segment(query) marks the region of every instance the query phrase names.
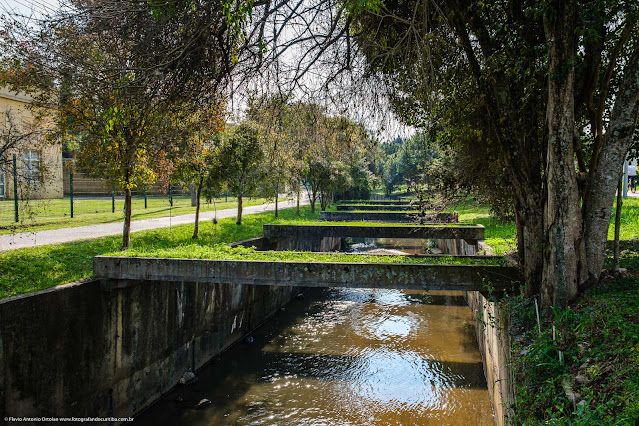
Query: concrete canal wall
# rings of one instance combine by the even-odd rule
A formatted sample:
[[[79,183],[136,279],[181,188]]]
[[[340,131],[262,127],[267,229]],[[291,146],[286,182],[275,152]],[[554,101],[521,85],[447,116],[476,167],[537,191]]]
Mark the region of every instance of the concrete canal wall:
[[[298,289],[285,287],[200,283],[171,281],[155,282],[130,281],[108,286],[97,280],[65,285],[0,301],[0,413],[4,416],[29,416],[122,417],[135,415],[177,384],[185,372],[197,369],[244,336],[276,312],[296,294]]]
[[[426,213],[423,215],[417,212],[413,213],[395,212],[361,212],[339,211],[322,211],[320,214],[320,220],[341,222],[344,221],[372,221],[392,223],[450,223],[457,222],[458,216],[456,212],[450,213]]]
[[[483,361],[483,365],[496,424],[502,426],[508,425],[515,399],[515,393],[510,365],[511,353],[511,344],[508,319],[503,313],[498,303],[490,301],[479,292],[463,292],[476,321],[475,327],[477,340]]]
[[[398,205],[394,204],[378,205],[356,205],[340,204],[336,207],[338,211],[418,211],[421,207],[417,204],[406,204]]]

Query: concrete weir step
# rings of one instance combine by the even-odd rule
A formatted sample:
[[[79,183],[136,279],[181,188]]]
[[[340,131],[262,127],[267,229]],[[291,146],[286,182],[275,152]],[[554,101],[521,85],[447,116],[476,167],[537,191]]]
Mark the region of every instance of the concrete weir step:
[[[417,211],[421,207],[417,204],[403,204],[399,205],[393,204],[378,205],[372,204],[338,204],[337,207],[337,211]]]
[[[426,213],[423,215],[417,212],[413,213],[395,212],[363,212],[341,211],[322,211],[320,214],[320,220],[325,221],[347,222],[350,221],[371,221],[397,223],[453,223],[458,221],[458,215],[456,212],[450,213]]]
[[[176,259],[96,256],[94,260],[94,278],[103,280],[105,288],[121,288],[140,281],[165,281],[219,283],[225,284],[318,287],[376,288],[392,289],[485,291],[490,288],[497,292],[509,290],[521,280],[519,270],[515,267],[467,265],[441,265],[386,263],[264,261],[254,260]]]
[[[290,225],[264,224],[263,229],[263,236],[268,239],[285,237],[298,239],[303,238],[343,237],[360,238],[395,238],[418,239],[463,239],[469,241],[484,240],[484,227],[480,225],[417,225],[413,226],[397,225],[377,225],[373,224],[364,226],[352,225]]]
[[[340,200],[338,204],[384,204],[407,205],[417,200]]]

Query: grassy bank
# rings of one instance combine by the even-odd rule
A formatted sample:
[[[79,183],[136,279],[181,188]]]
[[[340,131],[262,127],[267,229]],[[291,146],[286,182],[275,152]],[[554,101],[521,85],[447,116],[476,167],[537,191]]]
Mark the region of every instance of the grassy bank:
[[[32,200],[19,203],[19,210],[20,222],[14,222],[14,200],[0,201],[0,235],[21,232],[33,232],[42,230],[121,222],[123,218],[123,199],[119,196],[115,201],[115,213],[111,211],[112,206],[110,197],[88,199],[84,198],[74,199],[74,217],[70,218],[70,199]],[[132,202],[132,220],[137,220],[191,214],[195,212],[195,207],[191,207],[189,196],[177,195],[173,197],[173,207],[169,201],[169,197],[152,196],[147,198],[147,209],[144,208],[144,199],[140,197],[135,197]],[[202,202],[201,207],[202,212],[217,210],[236,208],[236,199],[232,197],[215,199],[215,203]],[[262,204],[268,201],[263,198],[247,198],[243,202],[244,206],[248,206]]]
[[[634,425],[639,423],[639,275],[607,280],[599,288],[588,291],[574,304],[568,308],[555,310],[552,319],[542,325],[542,332],[538,333],[533,307],[528,300],[511,300],[517,321],[528,325],[514,344],[513,365],[517,398],[513,424],[602,425]]]
[[[57,285],[91,277],[93,257],[119,251],[121,240],[120,235],[102,238],[10,251],[0,252],[0,298],[48,288]],[[317,220],[318,214],[311,214],[309,207],[302,207],[301,217],[297,217],[294,208],[280,210],[280,218],[275,221],[273,212],[245,215],[241,226],[235,225],[235,218],[220,219],[216,226],[210,221],[201,222],[200,237],[194,244],[192,237],[193,225],[183,225],[171,228],[164,228],[138,232],[131,235],[132,250],[180,249],[180,247],[196,245],[202,247],[220,245],[262,235],[262,225],[266,223],[279,223],[294,219],[301,222],[305,220]]]
[[[449,256],[436,256],[376,255],[353,254],[338,252],[329,252],[325,253],[290,251],[257,251],[252,248],[237,247],[233,248],[223,245],[206,246],[194,243],[177,246],[142,248],[125,251],[118,251],[105,254],[111,256],[172,258],[205,259],[238,260],[284,261],[307,262],[349,262],[382,263],[425,264],[478,265],[504,265],[505,261],[501,257],[478,258],[465,258]]]
[[[119,236],[11,251],[0,252],[0,298],[38,290],[90,277],[92,272],[92,260],[94,256],[118,252],[121,240]],[[132,234],[132,253],[152,253],[187,252],[200,253],[199,256],[214,256],[215,247],[237,241],[262,235],[262,225],[266,223],[293,224],[327,223],[319,221],[319,213],[311,213],[308,205],[301,208],[301,217],[296,216],[295,209],[281,209],[279,219],[275,221],[273,212],[246,215],[242,226],[234,225],[234,218],[222,219],[215,225],[210,221],[202,222],[199,240],[195,242],[191,239],[192,225],[187,225],[140,232]],[[489,207],[476,205],[471,200],[449,206],[448,211],[457,211],[461,222],[465,224],[481,224],[485,226],[486,242],[493,247],[496,254],[503,254],[515,248],[515,223],[498,220],[490,216]],[[639,250],[630,243],[636,239],[639,232],[639,199],[626,201],[622,223],[622,266],[628,267],[639,260]],[[367,225],[367,222],[343,222],[344,225]]]
[[[625,199],[622,211],[620,239],[620,267],[627,269],[627,275],[619,278],[607,277],[598,288],[589,290],[567,309],[555,309],[551,317],[540,325],[543,332],[539,333],[533,301],[519,297],[510,299],[508,304],[517,336],[513,348],[513,367],[517,397],[513,424],[598,425],[639,425],[639,199]],[[605,268],[612,268],[612,241],[608,241]],[[613,239],[614,224],[610,225],[608,238]]]

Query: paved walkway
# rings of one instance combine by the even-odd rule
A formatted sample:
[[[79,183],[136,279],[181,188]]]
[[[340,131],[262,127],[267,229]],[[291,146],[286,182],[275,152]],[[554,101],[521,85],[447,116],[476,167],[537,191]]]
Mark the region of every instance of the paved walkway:
[[[111,223],[33,232],[26,232],[0,236],[0,251],[47,245],[94,238],[122,234],[123,222]],[[131,232],[137,232],[150,229],[163,228],[194,222],[194,214],[176,216],[133,221],[131,225]],[[275,203],[244,207],[242,216],[275,210]],[[217,210],[217,219],[235,217],[238,209]],[[200,212],[200,221],[211,220],[215,215],[215,211]],[[279,202],[279,209],[295,207],[296,200]],[[301,205],[308,204],[308,199],[300,200]]]

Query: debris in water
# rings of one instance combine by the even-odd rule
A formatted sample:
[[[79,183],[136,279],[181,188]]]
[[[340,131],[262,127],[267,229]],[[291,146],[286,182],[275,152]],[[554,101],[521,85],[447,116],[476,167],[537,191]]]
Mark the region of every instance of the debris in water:
[[[193,372],[188,371],[186,372],[185,372],[183,376],[180,378],[179,383],[183,385],[187,385],[197,381],[198,380],[196,376]]]
[[[254,340],[253,336],[249,335],[250,336],[246,336],[244,340],[245,340],[245,343],[249,343],[249,344],[254,342]]]
[[[196,406],[196,409],[200,409],[205,407],[211,405],[211,401],[209,399],[203,398],[205,399],[200,400]]]

